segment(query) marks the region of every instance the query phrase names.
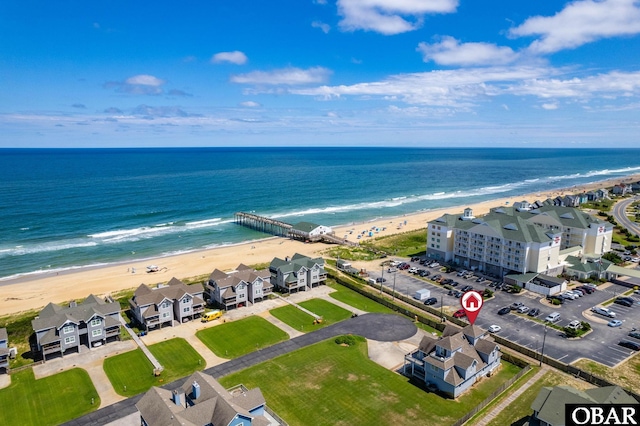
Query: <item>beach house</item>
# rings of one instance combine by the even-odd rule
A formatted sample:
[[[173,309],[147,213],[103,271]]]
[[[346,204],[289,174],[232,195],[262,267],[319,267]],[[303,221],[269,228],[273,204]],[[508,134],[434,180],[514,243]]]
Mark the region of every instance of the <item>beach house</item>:
[[[316,241],[322,238],[322,236],[329,235],[333,235],[334,231],[330,227],[322,225],[318,225],[313,223],[307,222],[300,222],[295,224],[290,228],[287,235],[291,238],[297,239],[305,241]]]
[[[439,392],[453,398],[458,397],[479,380],[489,375],[500,366],[501,358],[499,346],[487,337],[487,331],[473,325],[469,325],[462,329],[448,324],[440,338],[435,338],[429,335],[423,337],[418,348],[405,356],[403,370],[403,374],[418,380],[428,387],[435,386]]]
[[[613,224],[593,217],[576,208],[556,206],[546,203],[534,203],[530,209],[523,209],[512,207],[499,207],[491,209],[489,213],[480,217],[475,217],[470,209],[465,209],[462,215],[446,214],[428,223],[427,236],[427,257],[436,261],[452,263],[461,267],[500,277],[511,274],[542,273],[553,276],[562,272],[564,266],[560,254],[561,250],[573,247],[579,247],[582,254],[588,256],[599,256],[610,250],[613,231]]]
[[[269,269],[271,276],[271,283],[284,292],[290,293],[309,290],[325,283],[327,276],[324,266],[324,260],[321,258],[311,258],[300,254],[296,254],[291,258],[286,258],[283,260],[275,257],[270,264]]]
[[[9,366],[9,362],[10,350],[8,347],[8,334],[6,328],[0,328],[0,372],[8,372]]]
[[[562,385],[554,387],[543,387],[539,392],[535,400],[531,405],[533,412],[531,419],[541,426],[556,426],[565,425],[565,410],[567,404],[578,404],[582,405],[593,404],[614,404],[635,405],[638,403],[633,397],[628,394],[619,386],[608,386],[583,390],[579,390],[569,386]]]
[[[226,310],[251,304],[264,300],[268,295],[272,293],[273,286],[270,281],[271,277],[271,273],[267,269],[258,271],[241,263],[234,271],[228,273],[215,269],[210,276],[205,289],[207,295],[210,303],[221,307]]]
[[[158,387],[154,387],[147,391],[136,404],[142,425],[184,425],[203,426],[212,425],[257,426],[280,425],[278,421],[267,412],[265,399],[259,388],[249,390],[241,386],[226,390],[211,376],[197,371],[189,377],[182,385],[173,390]]]
[[[74,351],[79,352],[83,346],[89,348],[102,345],[114,340],[119,340],[121,323],[120,319],[120,304],[114,301],[106,302],[91,294],[81,303],[71,302],[67,308],[51,303],[46,306],[32,322],[32,327],[36,335],[37,351],[41,353],[42,359],[46,360],[47,355],[54,354],[64,355],[67,351]]]
[[[154,288],[141,284],[136,290],[133,297],[129,301],[131,311],[137,322],[147,330],[166,325],[176,325],[197,318],[204,312],[205,304],[203,297],[203,289],[200,284],[188,286],[174,276],[166,285],[159,285]]]

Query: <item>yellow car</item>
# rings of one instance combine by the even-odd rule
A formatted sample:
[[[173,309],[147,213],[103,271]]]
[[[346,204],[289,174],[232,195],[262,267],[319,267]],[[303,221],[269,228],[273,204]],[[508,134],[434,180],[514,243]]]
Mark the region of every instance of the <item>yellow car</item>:
[[[222,312],[219,310],[212,310],[214,311],[210,311],[203,314],[202,317],[201,321],[204,322],[208,322],[219,318],[222,316]]]

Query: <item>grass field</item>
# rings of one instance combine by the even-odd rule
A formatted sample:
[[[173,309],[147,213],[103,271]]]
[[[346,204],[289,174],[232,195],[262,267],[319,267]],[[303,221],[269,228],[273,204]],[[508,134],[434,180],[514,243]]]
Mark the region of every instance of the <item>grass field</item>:
[[[484,380],[457,401],[443,399],[435,394],[425,392],[408,383],[408,379],[386,369],[368,359],[365,340],[360,337],[357,345],[347,347],[338,345],[331,339],[282,356],[237,373],[224,377],[220,381],[226,388],[241,383],[250,388],[259,387],[266,398],[269,406],[291,425],[405,425],[409,424],[436,425],[446,425],[451,424],[475,406],[506,380],[516,374],[520,369],[512,364],[504,363],[502,368],[490,379]]]
[[[330,297],[354,307],[368,312],[377,313],[393,313],[394,311],[350,289],[334,282],[327,284],[337,291],[330,293]]]
[[[100,399],[90,378],[86,371],[78,368],[71,369],[39,380],[35,380],[33,370],[30,368],[11,375],[12,384],[0,391],[0,424],[7,425],[53,425],[60,424],[88,413],[98,408],[100,404]]]
[[[295,329],[302,332],[309,332],[324,327],[324,323],[314,324],[315,318],[292,305],[286,305],[281,307],[270,310],[271,315],[282,321],[286,324]]]
[[[103,367],[115,391],[122,396],[133,396],[145,391],[154,386],[160,386],[173,380],[187,376],[195,371],[205,369],[205,360],[182,338],[176,338],[148,346],[148,348],[164,368],[160,376],[153,376],[153,366],[140,349],[128,352],[105,359]]]
[[[289,335],[259,316],[252,316],[247,318],[204,329],[197,332],[196,336],[219,357],[228,358],[235,358],[254,351],[280,342],[288,339]]]
[[[573,378],[565,374],[552,370],[544,375],[503,410],[489,424],[489,426],[501,426],[515,424],[521,424],[532,414],[531,405],[542,387],[549,386],[563,385],[572,386],[581,389],[591,387],[584,382]]]
[[[352,313],[332,303],[322,299],[311,299],[300,303],[299,304],[300,306],[322,317],[324,325],[332,324],[350,318]]]

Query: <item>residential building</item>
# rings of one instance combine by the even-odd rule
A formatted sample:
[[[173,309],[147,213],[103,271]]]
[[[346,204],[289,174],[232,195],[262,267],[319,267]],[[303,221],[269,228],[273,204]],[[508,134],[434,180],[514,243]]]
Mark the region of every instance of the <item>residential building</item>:
[[[80,351],[81,346],[92,347],[99,346],[113,340],[119,340],[121,323],[120,310],[120,304],[114,301],[106,302],[91,294],[82,303],[71,302],[68,307],[62,307],[50,302],[31,323],[36,336],[37,350],[45,361],[48,354],[58,354],[63,355],[68,351]]]
[[[215,269],[210,276],[205,289],[211,303],[219,306],[226,310],[243,306],[261,301],[272,293],[273,285],[270,283],[271,275],[268,269],[258,271],[243,264],[240,264],[235,271],[228,273]]]
[[[263,426],[280,424],[267,412],[265,398],[258,388],[249,390],[239,387],[231,391],[226,390],[211,376],[197,371],[187,379],[184,384],[173,391],[158,387],[154,387],[147,391],[137,403],[136,408],[140,411],[141,425],[174,425],[178,426],[187,425],[197,426],[226,425]]]
[[[148,330],[165,325],[173,325],[197,318],[204,312],[205,304],[203,297],[203,289],[200,284],[189,286],[174,277],[165,285],[159,285],[154,288],[141,284],[136,290],[133,297],[129,301],[130,309],[138,323]]]
[[[565,410],[566,404],[632,404],[634,405],[638,403],[633,397],[629,395],[619,386],[610,386],[598,388],[593,388],[582,391],[568,386],[558,386],[554,387],[543,387],[539,392],[531,407],[533,411],[532,419],[542,426],[556,426],[565,425]]]
[[[8,336],[6,328],[0,328],[0,370],[4,370],[4,372],[8,372],[9,366],[9,362],[10,350],[8,347]]]
[[[519,202],[520,208],[512,207],[494,207],[488,214],[481,217],[475,217],[471,209],[465,209],[461,216],[446,214],[428,223],[427,238],[427,257],[440,261],[449,262],[471,270],[478,270],[486,274],[502,277],[508,274],[524,274],[529,272],[544,273],[548,275],[557,275],[563,271],[563,266],[560,256],[560,251],[570,247],[581,247],[583,254],[598,256],[610,250],[613,230],[612,224],[593,217],[575,208],[555,206],[546,202],[530,204],[530,208],[521,208],[526,202]]]
[[[311,258],[300,254],[296,254],[291,258],[285,258],[285,260],[274,258],[269,266],[269,270],[271,274],[271,283],[281,290],[288,293],[309,290],[325,283],[327,276],[324,266],[324,260],[321,258]]]
[[[475,383],[491,373],[500,366],[501,358],[499,346],[487,337],[487,331],[471,324],[461,329],[449,324],[444,330],[441,338],[435,338],[425,334],[418,348],[405,356],[403,372],[406,376],[415,378],[427,385],[437,387],[438,391],[452,398],[458,397]]]
[[[611,191],[612,194],[620,196],[623,196],[632,192],[632,186],[624,184],[625,183],[622,183],[614,185]]]
[[[565,273],[574,279],[579,280],[584,280],[592,278],[600,279],[607,277],[607,269],[614,263],[602,258],[590,258],[583,256],[579,257],[573,256],[567,256],[565,260]]]

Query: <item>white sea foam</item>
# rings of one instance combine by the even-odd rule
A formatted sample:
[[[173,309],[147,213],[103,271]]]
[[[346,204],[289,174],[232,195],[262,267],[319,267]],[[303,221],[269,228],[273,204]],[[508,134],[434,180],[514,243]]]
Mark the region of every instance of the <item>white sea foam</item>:
[[[66,241],[60,241],[27,245],[21,245],[10,248],[5,248],[0,250],[0,257],[11,256],[19,256],[38,253],[61,251],[70,249],[97,246],[96,242],[77,240]]]

